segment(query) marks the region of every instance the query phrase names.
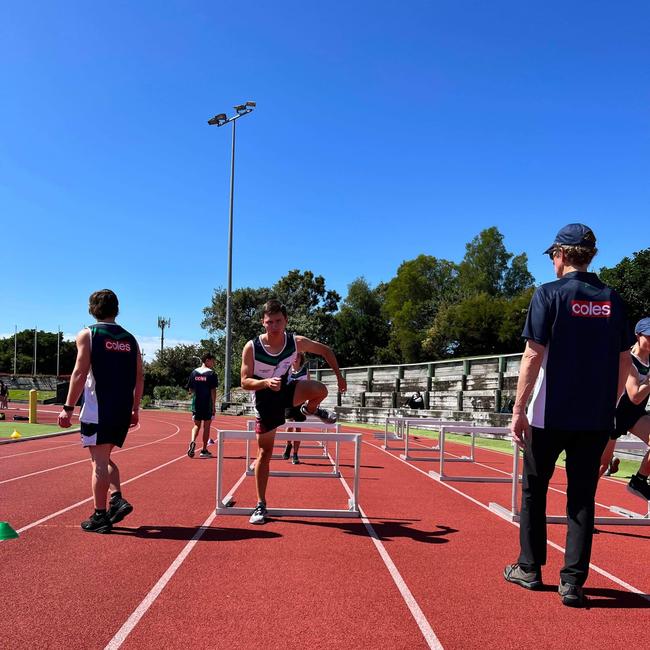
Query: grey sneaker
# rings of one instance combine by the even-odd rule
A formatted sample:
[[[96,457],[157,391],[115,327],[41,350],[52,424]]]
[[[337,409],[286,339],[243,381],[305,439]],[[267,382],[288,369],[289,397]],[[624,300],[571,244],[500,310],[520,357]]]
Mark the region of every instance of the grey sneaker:
[[[560,580],[558,591],[563,605],[570,607],[583,607],[586,600],[582,586],[570,584]]]
[[[644,480],[636,474],[631,477],[627,487],[627,491],[643,499],[650,501],[650,485],[647,480]]]
[[[267,510],[264,504],[258,503],[249,520],[249,523],[254,524],[264,524],[266,520]]]
[[[306,404],[303,404],[300,408],[301,413],[306,416],[312,415],[318,418],[324,423],[328,424],[332,424],[336,423],[337,419],[337,414],[333,410],[329,410],[319,407],[318,407],[314,413],[310,413],[307,411]]]
[[[540,589],[543,585],[540,571],[525,571],[519,563],[515,563],[505,567],[503,575],[506,581],[514,583],[527,589],[534,590]]]

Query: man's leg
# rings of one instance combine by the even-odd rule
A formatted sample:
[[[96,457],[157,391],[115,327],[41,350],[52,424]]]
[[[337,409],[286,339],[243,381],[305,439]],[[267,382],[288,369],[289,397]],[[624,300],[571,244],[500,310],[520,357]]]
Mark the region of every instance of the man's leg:
[[[133,511],[133,506],[122,497],[119,468],[110,457],[108,470],[109,476],[109,484],[111,495],[109,501],[108,516],[112,524],[118,523]]]
[[[106,510],[107,498],[109,487],[111,481],[109,473],[110,454],[113,447],[111,444],[101,444],[89,447],[93,469],[91,482],[94,502],[94,506],[96,510]]]
[[[257,434],[258,452],[255,468],[256,491],[257,495],[258,503],[266,504],[266,491],[268,480],[270,467],[270,463],[272,455],[276,429],[265,433]]]
[[[628,491],[635,495],[650,501],[650,485],[648,482],[648,476],[650,473],[650,450],[644,455],[637,473],[631,477],[627,487]],[[650,416],[647,415],[640,418],[635,425],[631,428],[631,432],[646,444],[650,444],[649,440],[650,436]]]
[[[531,441],[524,451],[524,464],[522,490],[522,503],[520,517],[520,552],[518,563],[530,570],[538,571],[546,562],[547,552],[546,505],[548,486],[555,468],[555,463],[562,449],[561,434],[552,430],[533,428]]]
[[[293,406],[298,406],[302,404],[301,411],[307,415],[314,415],[325,422],[332,423],[336,422],[336,412],[325,409],[319,407],[320,403],[328,396],[328,390],[326,386],[319,381],[311,380],[297,382],[293,400]]]
[[[190,458],[194,457],[195,453],[196,439],[197,438],[201,422],[199,418],[198,420],[193,413],[193,426],[191,432],[191,440],[188,449],[187,454]]]
[[[203,450],[207,451],[207,447],[209,439],[210,433],[211,420],[203,420],[203,436],[202,440],[203,444]]]
[[[567,584],[582,586],[587,578],[593,538],[596,487],[598,482],[600,460],[609,438],[607,433],[591,432],[572,432],[566,434],[567,516],[567,524],[565,564],[560,573],[561,580]]]

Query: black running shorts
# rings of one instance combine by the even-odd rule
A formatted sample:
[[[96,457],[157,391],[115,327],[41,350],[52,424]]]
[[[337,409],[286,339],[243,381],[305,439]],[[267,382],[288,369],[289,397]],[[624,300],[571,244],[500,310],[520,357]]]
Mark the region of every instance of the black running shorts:
[[[130,421],[130,415],[128,422],[114,423],[107,425],[80,422],[80,429],[82,446],[87,447],[105,444],[111,444],[118,447],[122,447],[125,441],[128,432]]]
[[[256,433],[266,433],[284,424],[286,420],[285,417],[285,411],[293,407],[293,400],[297,382],[283,383],[281,391],[273,391],[267,388],[255,392],[255,406],[257,413],[256,424],[255,429]]]

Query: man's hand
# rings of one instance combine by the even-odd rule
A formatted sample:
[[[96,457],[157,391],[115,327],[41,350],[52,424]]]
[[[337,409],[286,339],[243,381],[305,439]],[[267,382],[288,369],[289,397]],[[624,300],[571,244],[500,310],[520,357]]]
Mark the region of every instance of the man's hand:
[[[510,426],[510,430],[512,434],[513,441],[520,447],[525,447],[531,439],[531,428],[524,410],[520,412],[514,412],[513,415]]]
[[[66,410],[62,409],[58,416],[58,426],[62,428],[69,428],[71,425],[71,417],[72,413],[66,411]]]
[[[343,393],[347,391],[347,384],[346,380],[343,376],[339,376],[337,379],[339,393]]]
[[[139,409],[134,409],[132,412],[130,422],[130,427],[135,427],[139,422]]]
[[[266,379],[266,387],[276,392],[280,391],[281,387],[281,377],[272,377]]]

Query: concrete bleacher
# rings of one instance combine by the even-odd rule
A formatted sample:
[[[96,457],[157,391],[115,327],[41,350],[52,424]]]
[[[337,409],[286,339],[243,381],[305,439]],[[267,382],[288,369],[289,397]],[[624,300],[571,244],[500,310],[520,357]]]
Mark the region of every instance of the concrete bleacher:
[[[509,419],[509,415],[500,413],[515,396],[521,353],[495,356],[485,356],[411,364],[342,368],[348,387],[347,394],[338,394],[335,375],[331,369],[314,370],[311,374],[329,387],[329,394],[324,404],[330,407],[336,407],[341,419],[381,423],[387,415],[402,414],[449,418],[459,420],[470,418],[494,426],[501,426]],[[424,399],[425,409],[416,411],[403,407],[414,391],[419,391]]]

